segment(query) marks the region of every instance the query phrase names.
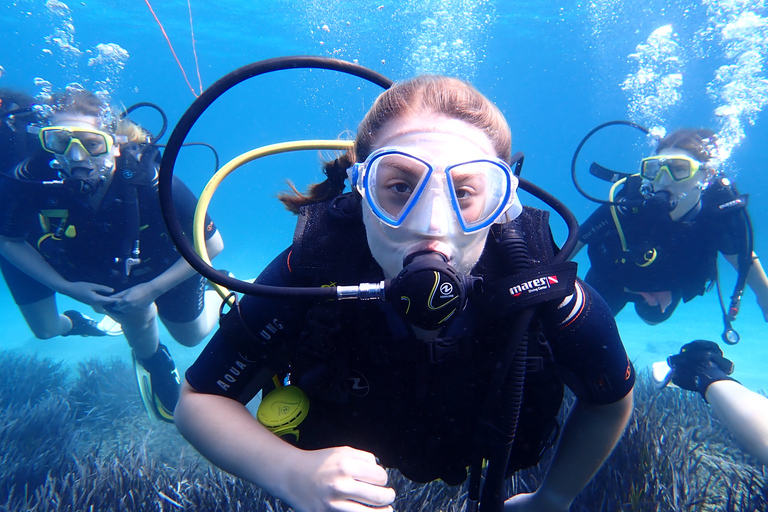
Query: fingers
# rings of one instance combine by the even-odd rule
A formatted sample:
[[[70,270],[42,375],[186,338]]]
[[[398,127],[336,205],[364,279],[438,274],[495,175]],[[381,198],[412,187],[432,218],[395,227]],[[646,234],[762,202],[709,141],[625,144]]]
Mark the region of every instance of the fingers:
[[[130,289],[131,288],[124,290],[117,293],[112,294],[111,297],[112,298],[117,299],[121,299],[125,297],[128,293]]]
[[[347,447],[343,449],[348,451],[344,455],[350,458],[350,476],[358,480],[381,486],[385,486],[388,480],[388,475],[385,469],[379,465],[377,459],[372,453]]]
[[[394,489],[386,487],[388,476],[385,469],[378,464],[373,454],[350,448],[345,448],[344,459],[341,464],[341,471],[349,478],[342,478],[337,480],[334,485],[335,495],[331,502],[336,509],[343,511],[360,511],[372,508],[376,510],[391,510],[391,505],[396,497]],[[363,508],[360,504],[366,505]]]
[[[90,283],[91,287],[91,289],[95,292],[107,295],[112,295],[110,294],[114,293],[114,289],[110,287],[103,285],[95,283]]]

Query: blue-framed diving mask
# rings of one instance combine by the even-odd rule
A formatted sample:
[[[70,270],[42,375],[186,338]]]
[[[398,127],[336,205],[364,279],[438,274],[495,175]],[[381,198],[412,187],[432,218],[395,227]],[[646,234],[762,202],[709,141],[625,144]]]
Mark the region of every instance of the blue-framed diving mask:
[[[377,218],[390,227],[396,228],[406,223],[418,222],[427,231],[435,201],[441,201],[443,205],[449,205],[454,214],[454,219],[461,231],[468,234],[482,230],[496,221],[507,211],[509,218],[514,218],[523,210],[516,193],[518,180],[509,164],[496,157],[478,158],[441,167],[397,147],[383,147],[371,153],[364,162],[355,164],[347,170],[351,184],[364,198]],[[522,154],[511,163],[518,169],[522,164]]]

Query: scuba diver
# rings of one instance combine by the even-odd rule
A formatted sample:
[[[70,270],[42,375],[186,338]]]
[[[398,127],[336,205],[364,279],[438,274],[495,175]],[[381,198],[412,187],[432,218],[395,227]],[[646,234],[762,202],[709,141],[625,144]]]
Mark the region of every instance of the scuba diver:
[[[39,149],[0,179],[0,191],[4,199],[1,215],[0,247],[2,274],[29,327],[39,340],[58,336],[103,336],[107,334],[94,320],[73,309],[59,314],[56,303],[56,293],[64,294],[117,321],[131,348],[142,398],[149,415],[171,423],[180,385],[178,372],[168,349],[159,341],[158,315],[173,338],[188,347],[198,344],[216,325],[220,301],[211,289],[206,294],[206,282],[179,255],[166,230],[160,210],[157,188],[159,152],[149,133],[125,117],[121,118],[112,112],[109,105],[90,92],[78,88],[54,96],[45,125],[36,127]],[[191,226],[196,198],[179,180],[176,198],[185,225]],[[222,239],[211,219],[207,219],[207,245],[213,256],[223,249]]]
[[[336,301],[305,296],[247,295],[234,304],[195,363],[188,369],[174,417],[178,430],[206,458],[224,470],[256,485],[299,511],[343,511],[392,510],[396,492],[387,486],[386,468],[396,468],[416,483],[441,479],[452,486],[463,483],[470,469],[470,501],[485,458],[489,462],[485,488],[495,467],[503,479],[537,461],[559,439],[546,478],[535,492],[481,502],[481,510],[565,512],[604,462],[619,439],[630,416],[635,375],[608,307],[590,287],[576,278],[573,262],[550,267],[558,252],[549,229],[547,212],[521,206],[517,193],[522,154],[511,156],[511,132],[501,112],[472,86],[455,78],[421,76],[395,84],[379,96],[359,127],[353,148],[323,167],[328,180],[312,186],[307,194],[285,193],[280,200],[299,217],[292,245],[275,258],[255,281],[266,288],[333,287],[355,283],[388,283],[387,300]],[[496,369],[521,346],[528,346],[515,369],[523,374],[522,389],[495,388]],[[566,384],[578,398],[561,429],[556,420]],[[524,324],[516,301],[541,293],[543,297]],[[245,406],[261,391],[264,397],[254,418]],[[503,426],[513,407],[519,412],[512,434]],[[524,278],[514,285],[509,275],[519,271]],[[348,178],[353,192],[343,193]]]
[[[715,165],[717,142],[714,132],[704,129],[680,129],[659,140],[655,155],[642,159],[639,173],[617,181],[611,192],[611,200],[596,210],[580,228],[580,247],[588,245],[590,268],[585,278],[604,298],[615,316],[629,302],[633,302],[637,313],[646,323],[653,325],[667,320],[681,301],[687,302],[707,291],[712,282],[718,283],[717,258],[720,252],[739,272],[739,279],[728,311],[723,307],[726,326],[722,339],[731,344],[738,342],[738,335],[729,327],[738,312],[744,285],[749,285],[764,316],[768,322],[768,279],[753,250],[751,223],[746,212],[746,196],[739,195],[732,183]]]

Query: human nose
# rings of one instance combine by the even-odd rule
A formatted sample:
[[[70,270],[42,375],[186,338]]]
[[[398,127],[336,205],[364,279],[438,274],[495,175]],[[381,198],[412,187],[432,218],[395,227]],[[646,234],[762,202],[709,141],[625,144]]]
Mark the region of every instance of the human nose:
[[[667,188],[673,185],[674,181],[672,178],[668,168],[664,165],[660,170],[656,180],[655,188]]]
[[[432,237],[439,237],[448,235],[451,228],[451,215],[452,209],[448,199],[442,192],[433,188],[427,191],[423,199],[424,201],[422,213],[418,216],[422,219],[420,229],[425,235]]]
[[[73,161],[82,161],[86,160],[89,156],[78,139],[73,139],[70,144],[66,154],[67,158]]]

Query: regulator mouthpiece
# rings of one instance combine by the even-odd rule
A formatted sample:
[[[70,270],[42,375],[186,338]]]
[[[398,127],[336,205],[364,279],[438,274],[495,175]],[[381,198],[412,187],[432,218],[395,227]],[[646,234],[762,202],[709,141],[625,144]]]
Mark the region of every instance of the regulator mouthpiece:
[[[664,214],[668,214],[676,208],[679,202],[678,198],[669,192],[663,190],[654,192],[652,189],[644,193],[645,200],[643,207],[660,215]]]
[[[462,275],[450,266],[442,254],[435,252],[420,252],[408,256],[404,262],[404,269],[393,279],[387,294],[388,298],[403,317],[414,326],[427,330],[436,330],[446,325],[462,311],[466,304],[467,299],[482,282],[481,278]]]

